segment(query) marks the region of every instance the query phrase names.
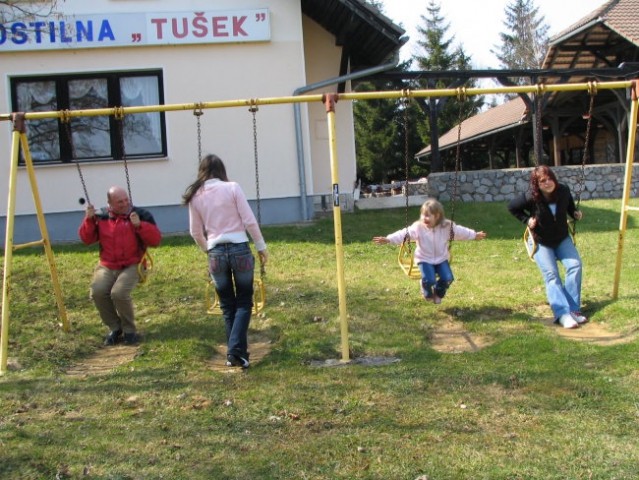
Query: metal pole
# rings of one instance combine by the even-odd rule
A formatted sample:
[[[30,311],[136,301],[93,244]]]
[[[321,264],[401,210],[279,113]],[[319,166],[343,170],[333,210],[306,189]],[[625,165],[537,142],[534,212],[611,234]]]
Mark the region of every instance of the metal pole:
[[[333,208],[337,271],[337,278],[341,334],[342,362],[348,362],[350,358],[348,334],[348,326],[345,289],[344,264],[344,257],[342,239],[341,211],[339,197],[339,183],[335,120],[335,106],[338,96],[337,94],[327,94],[323,97],[323,101],[326,107],[329,142],[331,173],[331,178],[333,189]]]
[[[632,178],[636,136],[639,95],[639,81],[632,81],[631,96],[632,99],[628,125],[628,136],[624,182],[619,229],[618,243],[612,297],[617,300],[618,296],[619,286],[623,253],[624,239],[626,230],[629,207],[628,205],[630,196]]]
[[[2,305],[0,353],[0,375],[4,375],[7,369],[8,347],[9,322],[10,314],[10,292],[12,268],[13,250],[14,216],[15,218],[15,197],[20,133],[15,127],[12,135],[11,154],[11,161],[9,181],[8,207],[7,211],[5,243],[4,268],[2,290]]]
[[[44,216],[35,173],[27,139],[26,133],[21,133],[20,135],[22,150],[25,158],[25,162],[31,187],[32,196],[36,210],[36,214],[42,239],[42,242],[49,265],[50,272],[60,319],[65,332],[69,332],[70,328],[59,279],[56,266],[54,255],[52,250],[46,222]]]

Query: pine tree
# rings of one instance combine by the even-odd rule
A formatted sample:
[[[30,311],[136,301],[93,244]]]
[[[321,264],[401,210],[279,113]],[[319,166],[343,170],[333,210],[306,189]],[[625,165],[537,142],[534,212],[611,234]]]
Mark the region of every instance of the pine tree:
[[[500,62],[502,68],[511,69],[537,69],[541,67],[548,47],[548,26],[545,22],[544,16],[539,14],[539,8],[535,6],[534,0],[514,0],[505,7],[505,20],[503,21],[506,31],[500,33],[501,44],[492,51]],[[527,80],[523,79],[515,82],[522,83]]]
[[[471,69],[471,57],[466,55],[462,46],[454,44],[454,36],[448,37],[449,25],[441,14],[440,5],[434,0],[429,0],[426,16],[422,15],[423,25],[416,28],[421,38],[417,42],[423,53],[413,58],[421,70],[444,71],[467,70]],[[469,97],[463,100],[463,106],[457,98],[448,97],[439,99],[429,98],[418,102],[430,120],[421,125],[419,131],[425,145],[431,144],[431,172],[438,172],[444,170],[444,163],[440,155],[438,140],[439,136],[449,130],[462,121],[478,112],[483,104],[483,99],[476,97]],[[452,73],[450,78],[419,80],[420,88],[452,88],[460,86],[472,87],[476,85],[476,80],[461,81]]]
[[[353,101],[353,108],[355,124],[355,138],[357,157],[357,176],[365,183],[388,183],[393,180],[404,180],[406,176],[406,155],[409,160],[409,178],[424,177],[428,173],[423,166],[413,161],[414,154],[424,146],[415,126],[422,123],[424,118],[422,113],[414,103],[408,104],[408,129],[404,128],[404,112],[405,106],[401,100],[391,99],[375,99]],[[357,83],[355,87],[356,91],[383,91],[400,90],[410,87],[406,81],[393,81],[376,79]],[[377,0],[370,0],[367,2],[383,14],[383,4]],[[410,61],[399,64],[396,70],[409,71]],[[406,129],[408,133],[408,149],[406,149]]]

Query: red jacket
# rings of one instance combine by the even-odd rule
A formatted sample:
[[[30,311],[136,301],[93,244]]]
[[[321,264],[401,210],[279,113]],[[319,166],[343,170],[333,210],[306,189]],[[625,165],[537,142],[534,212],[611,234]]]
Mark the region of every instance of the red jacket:
[[[119,270],[131,265],[139,263],[142,258],[147,247],[155,247],[159,245],[161,240],[161,233],[155,223],[153,216],[145,209],[133,207],[132,211],[136,212],[140,218],[140,226],[136,229],[129,220],[129,214],[123,215],[115,215],[109,211],[98,212],[92,219],[85,218],[79,228],[78,233],[82,242],[89,245],[99,241],[100,249],[100,264],[110,269]]]

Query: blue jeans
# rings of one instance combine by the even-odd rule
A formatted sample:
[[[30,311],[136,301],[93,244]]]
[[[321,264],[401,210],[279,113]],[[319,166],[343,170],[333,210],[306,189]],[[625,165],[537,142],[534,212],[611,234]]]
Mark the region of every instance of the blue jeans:
[[[436,265],[435,265],[424,262],[417,263],[421,273],[422,288],[426,291],[426,296],[431,297],[433,293],[438,297],[443,298],[454,279],[452,271],[448,260]]]
[[[541,272],[545,283],[547,298],[556,320],[562,315],[580,310],[581,300],[582,263],[578,252],[571,238],[567,236],[557,247],[553,248],[539,244],[536,252],[533,257]],[[562,262],[565,272],[565,282],[562,282],[557,262]]]
[[[227,355],[230,354],[248,359],[248,331],[253,304],[253,291],[255,258],[250,249],[248,242],[242,243],[227,243],[217,245],[208,252],[209,262],[209,271],[218,296],[225,324],[227,344]]]

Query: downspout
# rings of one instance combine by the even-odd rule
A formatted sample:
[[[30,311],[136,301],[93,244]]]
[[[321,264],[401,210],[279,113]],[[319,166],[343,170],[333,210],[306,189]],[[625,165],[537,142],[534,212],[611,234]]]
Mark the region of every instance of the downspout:
[[[304,157],[301,112],[301,108],[299,103],[293,103],[296,141],[298,169],[300,188],[300,193],[302,216],[303,221],[311,220],[307,213],[307,190],[306,186]],[[293,93],[294,96],[301,95],[307,92],[328,86],[372,75],[390,70],[396,68],[400,62],[398,51],[396,51],[393,62],[363,70],[346,75],[332,78],[308,85],[297,88]]]

